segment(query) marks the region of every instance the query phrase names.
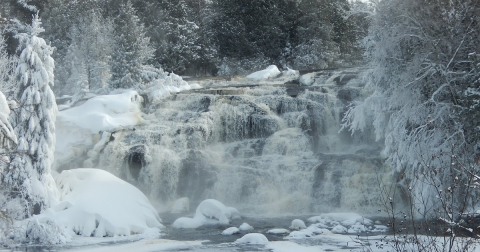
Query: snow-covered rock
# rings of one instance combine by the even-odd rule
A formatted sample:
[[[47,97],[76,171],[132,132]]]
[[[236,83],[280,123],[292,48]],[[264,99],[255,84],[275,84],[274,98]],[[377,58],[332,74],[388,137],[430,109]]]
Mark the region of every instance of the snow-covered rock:
[[[265,245],[269,243],[268,239],[265,236],[265,235],[258,233],[250,233],[245,235],[241,238],[239,239],[237,239],[235,243],[246,244],[252,244]]]
[[[267,233],[272,234],[286,234],[290,232],[289,230],[285,229],[271,229],[267,231]]]
[[[301,230],[303,231],[294,231],[289,234],[288,238],[295,238],[299,239],[298,238],[302,239],[303,238],[307,238],[312,237],[312,233],[305,230]]]
[[[276,77],[281,74],[281,73],[277,67],[278,66],[272,65],[270,65],[270,66],[263,70],[252,73],[246,76],[246,78],[250,79],[259,80],[265,80],[272,79]]]
[[[128,183],[103,170],[84,168],[64,171],[56,177],[57,185],[60,192],[60,203],[37,216],[39,220],[44,222],[49,219],[56,221],[59,225],[64,227],[73,234],[78,234],[84,236],[92,236],[99,237],[121,235],[128,235],[141,233],[152,228],[163,228],[160,218],[155,209],[145,195],[135,187]]]
[[[201,202],[197,208],[195,214],[193,218],[183,217],[176,220],[172,225],[172,227],[177,228],[195,228],[199,227],[203,225],[224,225],[229,224],[230,220],[234,216],[239,216],[238,210],[232,207],[227,207],[222,203],[216,200],[212,199],[208,199]]]
[[[239,228],[235,227],[231,227],[229,228],[228,228],[221,232],[223,233],[220,234],[225,235],[231,235],[236,234],[240,232]]]
[[[248,223],[244,223],[238,228],[242,231],[247,231],[254,230],[254,228],[250,225]]]
[[[298,219],[294,219],[292,222],[290,227],[288,228],[296,230],[305,229],[306,227],[305,223],[302,220]]]

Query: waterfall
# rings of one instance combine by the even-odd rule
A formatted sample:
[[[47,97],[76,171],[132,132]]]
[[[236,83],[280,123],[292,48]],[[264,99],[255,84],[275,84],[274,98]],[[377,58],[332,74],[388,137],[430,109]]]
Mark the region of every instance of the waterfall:
[[[158,204],[159,210],[165,210],[170,201],[187,196],[193,206],[208,198],[213,198],[248,213],[277,214],[294,213],[298,214],[331,211],[356,211],[362,213],[378,209],[380,203],[378,183],[388,179],[390,172],[384,166],[378,147],[371,144],[375,141],[368,134],[360,139],[354,139],[346,132],[339,132],[341,119],[349,103],[361,96],[362,85],[360,81],[352,77],[352,71],[338,71],[317,73],[316,82],[310,86],[303,86],[298,83],[249,83],[244,78],[234,85],[224,82],[199,83],[205,88],[197,90],[185,91],[169,97],[156,104],[147,104],[144,110],[144,123],[131,128],[113,132],[111,139],[99,155],[96,166],[109,171],[137,186]],[[347,81],[341,81],[343,76],[348,76]]]

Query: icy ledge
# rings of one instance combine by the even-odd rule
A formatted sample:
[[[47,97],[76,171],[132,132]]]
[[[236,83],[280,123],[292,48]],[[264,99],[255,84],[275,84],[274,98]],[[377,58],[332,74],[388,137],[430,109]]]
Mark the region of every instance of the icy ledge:
[[[57,185],[61,195],[59,204],[47,210],[34,218],[41,222],[45,223],[52,220],[65,229],[71,235],[92,236],[99,237],[137,234],[147,232],[151,233],[153,228],[158,234],[163,227],[160,217],[145,195],[135,187],[128,183],[103,170],[83,168],[64,171],[56,177]]]

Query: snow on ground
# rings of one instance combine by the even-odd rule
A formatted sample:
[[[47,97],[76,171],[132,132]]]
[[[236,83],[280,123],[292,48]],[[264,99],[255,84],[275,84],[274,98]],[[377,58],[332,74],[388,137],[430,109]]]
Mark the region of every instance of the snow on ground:
[[[61,195],[59,204],[45,211],[41,214],[35,217],[40,220],[45,219],[51,219],[56,221],[60,225],[66,228],[72,235],[93,236],[97,237],[127,235],[142,233],[147,232],[152,236],[156,232],[158,237],[160,230],[163,226],[157,212],[143,193],[135,187],[126,182],[103,170],[82,168],[84,169],[65,170],[55,178]]]
[[[227,207],[222,203],[216,200],[212,199],[208,199],[201,202],[197,208],[195,214],[193,218],[183,217],[176,220],[172,225],[175,228],[196,228],[205,225],[229,224],[229,223],[233,213],[234,218],[238,214],[238,210],[232,207]]]
[[[276,77],[281,74],[281,73],[278,68],[274,65],[270,65],[270,66],[263,70],[255,72],[246,76],[247,79],[261,80],[265,80],[272,79]]]

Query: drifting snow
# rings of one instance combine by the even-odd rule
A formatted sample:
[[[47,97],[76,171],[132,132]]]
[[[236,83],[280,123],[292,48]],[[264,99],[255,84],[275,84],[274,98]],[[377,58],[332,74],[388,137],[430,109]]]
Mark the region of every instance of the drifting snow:
[[[242,238],[238,239],[237,239],[235,243],[246,244],[266,245],[270,242],[268,240],[265,236],[265,235],[258,233],[251,233],[244,235]]]
[[[220,234],[225,235],[231,235],[236,234],[240,232],[240,229],[236,227],[231,227],[226,229]]]
[[[281,74],[281,73],[278,68],[274,65],[270,65],[270,66],[263,70],[255,72],[251,74],[246,76],[246,78],[250,79],[259,80],[265,80],[272,79],[276,77]]]
[[[103,170],[84,168],[64,171],[56,177],[57,185],[61,195],[59,204],[47,210],[36,218],[43,220],[49,219],[53,220],[74,234],[99,237],[121,235],[128,235],[140,233],[147,231],[151,233],[153,228],[156,228],[156,232],[159,233],[159,228],[164,228],[156,211],[144,194],[135,187],[124,181]]]
[[[196,212],[193,218],[183,217],[176,220],[172,225],[172,227],[177,228],[196,228],[205,225],[224,225],[229,224],[231,218],[238,215],[238,210],[232,207],[227,207],[222,203],[216,200],[212,199],[208,199],[201,202],[199,206],[197,207]]]

